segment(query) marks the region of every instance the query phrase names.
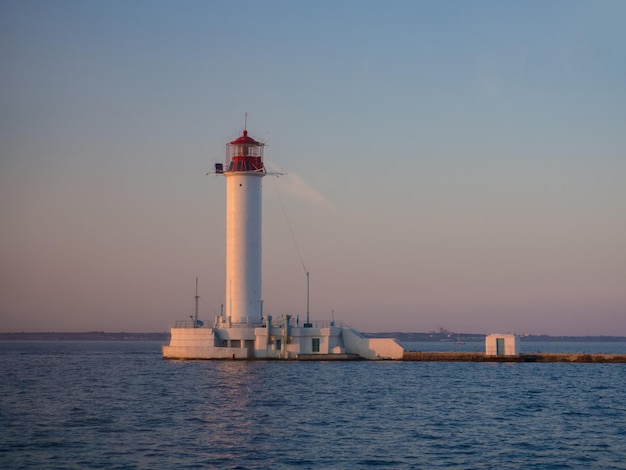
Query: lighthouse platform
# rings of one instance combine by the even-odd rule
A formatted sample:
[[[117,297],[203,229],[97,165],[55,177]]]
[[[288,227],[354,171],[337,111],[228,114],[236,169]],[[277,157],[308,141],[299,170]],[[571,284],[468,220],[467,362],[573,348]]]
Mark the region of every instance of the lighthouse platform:
[[[267,320],[258,325],[222,325],[219,316],[215,327],[203,327],[193,328],[192,324],[188,325],[180,324],[171,329],[171,337],[169,345],[163,345],[162,356],[166,359],[243,359],[316,360],[401,360],[405,352],[404,347],[393,338],[367,338],[353,328],[328,324],[312,324],[306,327],[293,325],[291,318],[284,318],[275,325],[269,315]]]

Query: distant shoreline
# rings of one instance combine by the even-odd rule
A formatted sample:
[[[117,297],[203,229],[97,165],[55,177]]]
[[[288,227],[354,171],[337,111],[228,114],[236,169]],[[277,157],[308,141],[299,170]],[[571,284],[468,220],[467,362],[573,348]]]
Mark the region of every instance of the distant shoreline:
[[[457,340],[457,336],[461,341],[468,342],[480,342],[484,341],[487,334],[463,333],[423,333],[385,332],[379,333],[363,333],[369,337],[392,337],[402,342],[452,342]],[[626,336],[591,335],[581,336],[551,335],[520,335],[520,341],[525,342],[556,342],[560,341],[567,342],[621,342],[626,341]]]
[[[127,332],[4,332],[0,332],[0,341],[169,341],[170,332],[137,333]],[[369,337],[392,337],[401,342],[451,342],[457,339],[457,335],[415,332],[411,333],[399,332],[383,332],[381,333],[363,333]],[[626,342],[626,336],[563,336],[541,335],[526,335],[519,338],[523,342],[554,342],[558,341],[567,342]],[[467,334],[459,333],[461,340],[467,342],[483,342],[486,334]]]
[[[0,341],[165,341],[169,340],[170,332],[154,333],[140,333],[118,332],[13,332],[11,333],[0,333]]]

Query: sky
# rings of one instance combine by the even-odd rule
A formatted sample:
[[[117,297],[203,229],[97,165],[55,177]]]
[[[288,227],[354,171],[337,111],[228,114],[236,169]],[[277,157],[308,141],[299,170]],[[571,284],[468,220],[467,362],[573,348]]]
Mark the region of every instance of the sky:
[[[266,314],[306,314],[306,271],[310,272],[311,320],[337,320],[366,332],[451,330],[472,333],[506,332],[561,335],[626,335],[626,54],[626,1],[277,1],[82,1],[6,0],[0,3],[0,331],[165,331],[194,312],[195,277],[199,277],[200,318],[212,322],[225,297],[225,178],[206,174],[225,157],[225,144],[242,134],[246,113],[249,134],[265,143],[266,167],[287,174],[263,178],[263,295]]]

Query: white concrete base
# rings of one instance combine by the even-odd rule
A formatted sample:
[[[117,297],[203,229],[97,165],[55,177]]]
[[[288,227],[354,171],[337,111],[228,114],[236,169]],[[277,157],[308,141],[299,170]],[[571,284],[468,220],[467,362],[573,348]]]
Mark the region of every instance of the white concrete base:
[[[339,357],[358,357],[365,360],[402,359],[404,348],[394,338],[367,338],[353,328],[333,326],[304,328],[294,327],[289,318],[277,326],[273,326],[270,317],[265,325],[249,326],[245,325],[222,328],[172,328],[170,344],[162,346],[163,359],[296,359],[300,356],[306,356],[309,360],[316,355],[325,358],[335,355]]]

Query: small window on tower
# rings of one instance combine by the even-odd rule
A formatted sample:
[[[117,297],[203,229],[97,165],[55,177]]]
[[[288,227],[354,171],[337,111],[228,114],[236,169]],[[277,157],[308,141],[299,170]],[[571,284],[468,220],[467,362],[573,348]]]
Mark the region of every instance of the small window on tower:
[[[282,343],[280,339],[277,339],[275,343],[276,347],[277,352],[278,351],[281,350]]]
[[[320,339],[318,338],[312,338],[312,352],[319,352],[320,350]]]

